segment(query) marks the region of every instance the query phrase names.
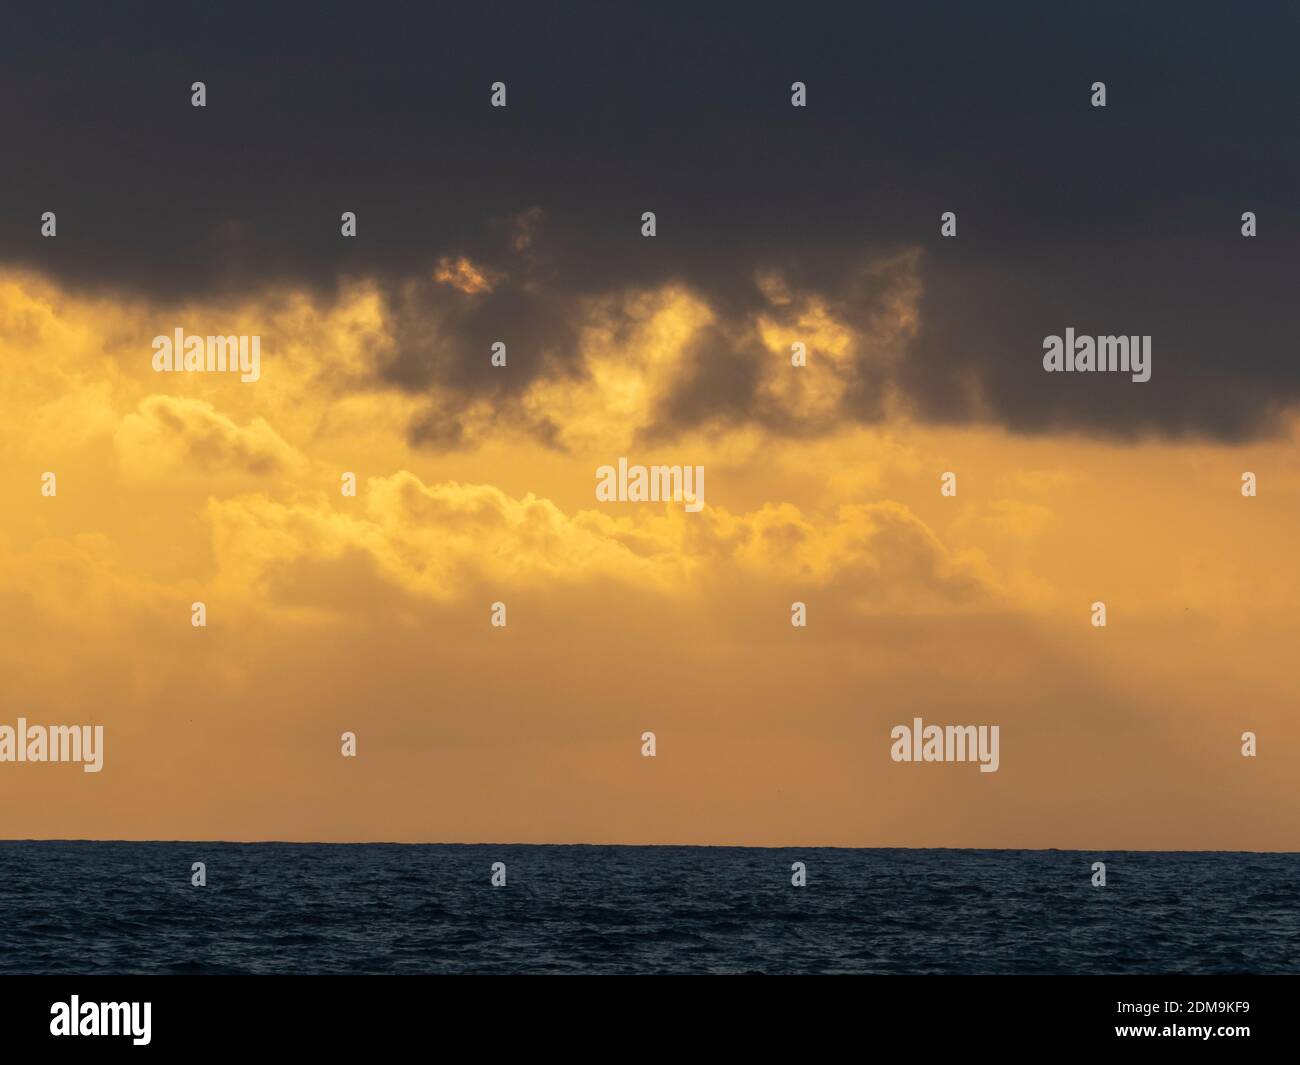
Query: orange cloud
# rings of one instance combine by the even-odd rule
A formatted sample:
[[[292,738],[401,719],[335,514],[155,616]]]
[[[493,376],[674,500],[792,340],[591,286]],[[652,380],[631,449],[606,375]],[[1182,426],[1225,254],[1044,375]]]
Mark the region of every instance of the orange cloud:
[[[0,835],[1044,846],[1296,848],[1300,818],[1288,801],[1300,762],[1288,644],[1300,595],[1293,543],[1300,507],[1299,437],[1247,445],[1116,443],[914,424],[896,404],[870,429],[835,424],[802,438],[750,421],[675,431],[660,415],[697,367],[699,337],[720,324],[716,310],[684,283],[583,303],[575,372],[520,377],[503,408],[490,392],[468,398],[433,381],[424,393],[386,384],[380,371],[393,341],[391,312],[378,288],[356,284],[331,302],[293,291],[246,303],[157,307],[88,300],[27,276],[0,276],[0,325],[10,374],[0,398],[0,667],[9,682],[0,713],[105,724],[106,766],[91,785],[37,772],[0,773]],[[896,263],[872,333],[775,273],[765,280],[771,312],[757,320],[766,402],[803,418],[835,407],[850,341],[892,360],[919,307],[907,271]],[[926,719],[1000,723],[1003,761],[997,774],[945,774],[888,762],[889,729],[917,713]],[[254,384],[150,371],[148,337],[172,323],[262,335],[263,377]],[[595,469],[624,455],[707,467],[705,507],[596,502]],[[410,443],[409,421],[446,410],[463,418],[460,443],[435,452]],[[793,385],[789,324],[815,338],[805,384]],[[335,741],[345,727],[360,732],[362,759],[342,767]],[[661,758],[647,765],[635,741],[646,727],[659,732]],[[1237,738],[1248,728],[1260,736],[1260,758],[1242,759]],[[494,630],[487,618],[494,601],[509,605],[509,626]],[[1259,498],[1239,495],[1242,470],[1258,473]],[[1091,628],[1089,604],[1107,602],[1109,627]],[[556,447],[540,447],[530,427],[550,422]],[[957,496],[939,494],[942,472],[957,472]],[[190,625],[192,602],[206,603],[208,627]],[[807,605],[807,628],[790,625],[792,602]],[[44,472],[57,473],[57,496],[40,494]],[[342,473],[356,474],[357,496],[340,492]]]

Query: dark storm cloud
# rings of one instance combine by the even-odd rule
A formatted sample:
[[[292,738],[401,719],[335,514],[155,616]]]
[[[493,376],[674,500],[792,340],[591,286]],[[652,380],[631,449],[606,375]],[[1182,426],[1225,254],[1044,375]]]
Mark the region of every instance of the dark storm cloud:
[[[308,284],[328,294],[342,277],[371,276],[383,287],[396,321],[389,378],[406,388],[509,400],[537,374],[580,373],[574,319],[584,300],[626,287],[681,280],[711,304],[718,324],[697,339],[655,431],[753,418],[779,431],[807,431],[758,399],[756,314],[778,315],[753,282],[757,269],[782,269],[800,291],[817,291],[850,323],[867,316],[881,292],[854,279],[872,257],[920,247],[921,330],[896,364],[859,351],[842,416],[871,421],[890,385],[923,417],[948,422],[988,416],[1014,429],[1251,437],[1300,397],[1293,347],[1300,316],[1292,291],[1300,256],[1300,150],[1290,132],[1300,89],[1291,51],[1300,23],[1287,9],[1193,14],[1183,5],[1087,6],[1066,12],[1035,4],[954,12],[953,5],[465,5],[68,6],[5,16],[0,39],[0,261],[41,269],[76,289],[134,291],[162,300]],[[1137,385],[1118,375],[1046,375],[1041,369],[1042,338],[1072,325],[1082,334],[1152,334],[1153,380]],[[441,259],[463,254],[506,275],[490,293],[466,296],[431,280]],[[535,206],[545,213],[533,245],[520,250],[513,220]],[[511,375],[491,375],[484,354],[495,338],[509,342]],[[42,210],[58,211],[59,238],[42,240],[37,221]],[[938,238],[941,211],[958,212],[958,239]],[[809,108],[789,107],[789,84],[808,82]],[[1260,237],[1240,237],[1241,211],[1259,213]],[[358,212],[358,238],[339,237],[341,211]],[[492,81],[508,83],[509,107],[487,106]],[[641,211],[657,212],[659,237],[639,237]],[[1092,81],[1108,83],[1108,108],[1088,106]],[[191,108],[189,84],[207,82],[209,107]],[[455,423],[416,434],[454,444]]]

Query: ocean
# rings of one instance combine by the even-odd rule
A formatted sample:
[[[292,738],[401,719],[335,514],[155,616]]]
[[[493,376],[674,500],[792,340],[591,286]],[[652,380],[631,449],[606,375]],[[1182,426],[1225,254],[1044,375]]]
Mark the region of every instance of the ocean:
[[[780,848],[0,841],[0,973],[163,973],[587,973],[945,974],[1300,973],[1300,854]],[[807,886],[791,886],[793,862],[805,863]],[[1092,887],[1094,861],[1105,861],[1107,885]],[[195,861],[206,864],[206,887],[190,884]],[[506,885],[492,887],[492,866],[504,862]]]

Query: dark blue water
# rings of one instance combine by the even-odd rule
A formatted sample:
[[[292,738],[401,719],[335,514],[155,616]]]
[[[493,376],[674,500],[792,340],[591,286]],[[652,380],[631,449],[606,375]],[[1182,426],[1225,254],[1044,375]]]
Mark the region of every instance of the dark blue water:
[[[1300,972],[1300,855],[1193,853],[537,846],[451,846],[84,842],[0,842],[0,973],[1007,973]],[[1092,888],[1090,865],[1105,860],[1108,885]],[[191,863],[206,862],[207,887],[191,887]],[[793,861],[807,864],[807,887],[790,886]],[[506,863],[506,887],[491,887],[491,865]]]

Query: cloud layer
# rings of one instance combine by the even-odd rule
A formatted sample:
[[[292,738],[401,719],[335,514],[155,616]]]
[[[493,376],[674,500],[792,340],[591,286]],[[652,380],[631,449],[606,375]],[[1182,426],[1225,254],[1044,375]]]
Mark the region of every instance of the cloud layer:
[[[129,294],[160,304],[305,288],[330,301],[349,283],[377,287],[393,349],[374,374],[440,406],[411,430],[427,446],[456,446],[470,429],[444,411],[475,403],[512,419],[527,389],[589,373],[580,335],[590,313],[649,294],[682,289],[706,311],[651,429],[660,436],[721,421],[791,435],[878,419],[891,396],[927,422],[993,424],[1019,432],[1251,439],[1280,433],[1300,394],[1300,376],[1285,353],[1300,326],[1287,285],[1300,263],[1300,220],[1292,204],[1298,148],[1275,131],[1285,118],[1294,12],[1201,13],[1178,20],[1124,6],[1068,12],[811,11],[792,25],[783,8],[743,9],[748,31],[738,38],[727,7],[634,29],[596,6],[562,19],[518,4],[485,13],[355,11],[302,21],[236,5],[222,18],[166,11],[139,22],[126,81],[114,17],[90,12],[70,26],[50,11],[13,28],[0,84],[9,149],[26,163],[1,177],[0,256],[76,288]],[[1151,334],[1155,375],[1142,387],[1110,377],[1055,379],[1040,372],[1041,338],[1070,326],[1088,334]],[[765,386],[773,337],[805,333],[815,366],[833,367],[838,397],[808,406]],[[490,374],[485,347],[498,339],[510,346],[511,374]],[[528,423],[541,443],[556,444],[556,419],[534,411]],[[38,218],[56,210],[60,236],[41,238]],[[957,212],[958,237],[939,237],[940,213]],[[492,81],[507,82],[508,107],[489,107]],[[1089,106],[1093,80],[1109,84],[1107,108]],[[808,107],[790,107],[790,83],[808,83]],[[357,212],[357,238],[339,236],[342,211]],[[207,82],[208,107],[190,107],[192,81]],[[657,212],[659,236],[638,235],[644,210]],[[1260,236],[1242,238],[1240,217],[1255,211]],[[363,57],[383,53],[382,73]]]

